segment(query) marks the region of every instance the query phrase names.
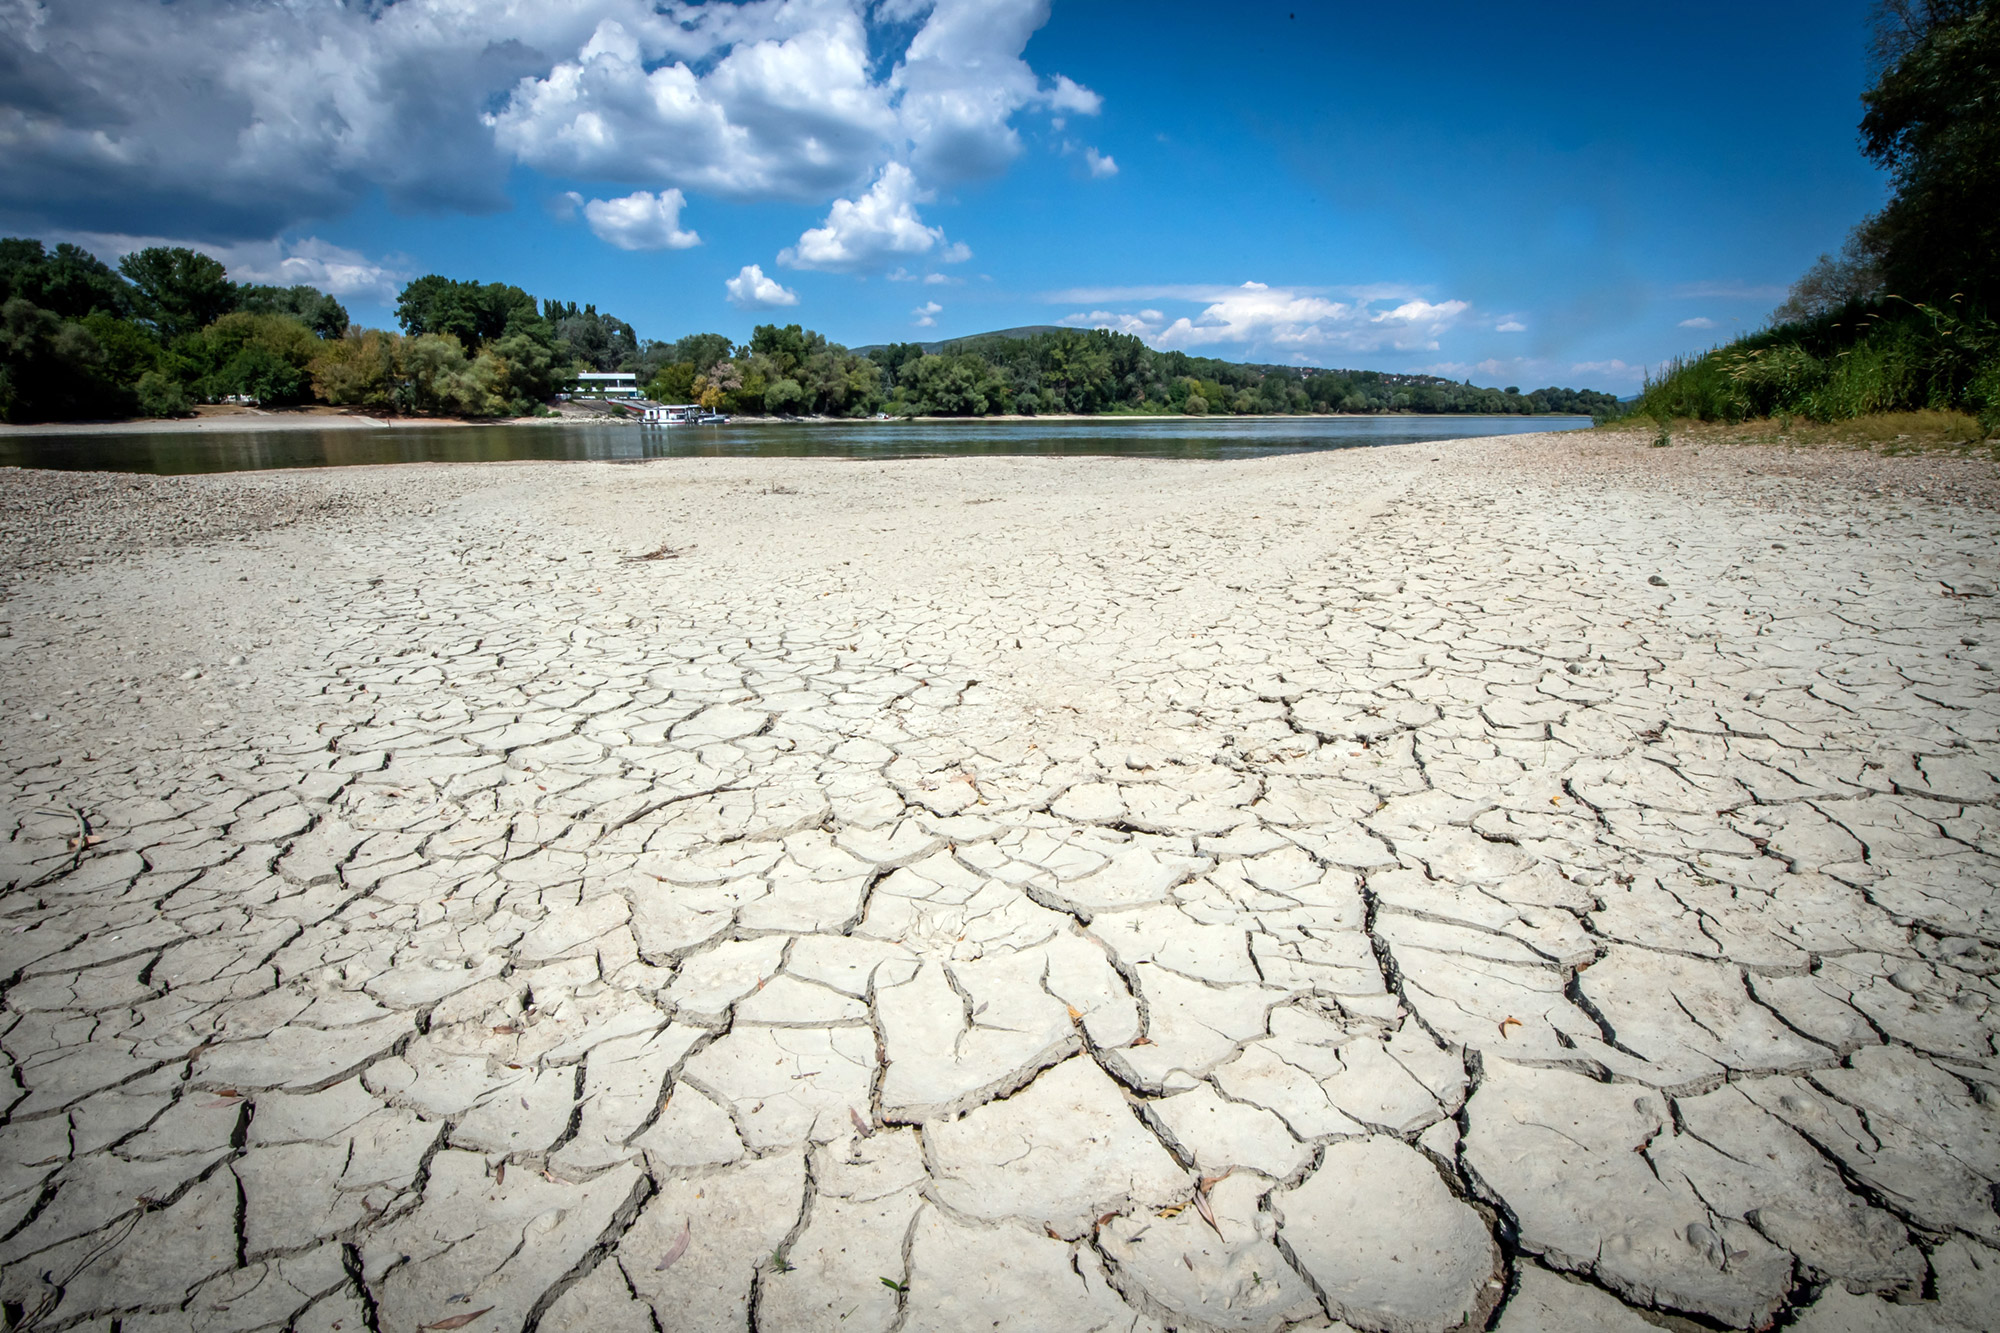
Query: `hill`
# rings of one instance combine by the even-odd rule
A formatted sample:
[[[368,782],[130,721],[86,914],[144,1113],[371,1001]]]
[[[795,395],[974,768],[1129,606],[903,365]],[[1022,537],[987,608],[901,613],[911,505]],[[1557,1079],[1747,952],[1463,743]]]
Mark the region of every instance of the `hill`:
[[[870,344],[851,348],[856,354],[896,364],[910,356],[995,351],[1001,343],[1029,341],[1046,335],[1088,332],[1071,326],[1037,325],[982,332],[948,339],[894,344]],[[1259,377],[1276,373],[1303,380],[1316,376],[1330,376],[1345,380],[1365,379],[1368,383],[1406,389],[1466,388],[1465,382],[1428,374],[1380,371],[1293,364],[1233,362],[1223,358],[1187,358],[1199,365],[1229,366]]]
[[[1014,339],[1025,339],[1039,335],[1063,331],[1063,326],[1047,325],[1033,325],[980,333],[948,339],[907,344],[916,346],[925,355],[937,355],[949,350],[967,350],[985,342]],[[886,349],[893,344],[871,344],[852,348],[856,353],[866,356]]]

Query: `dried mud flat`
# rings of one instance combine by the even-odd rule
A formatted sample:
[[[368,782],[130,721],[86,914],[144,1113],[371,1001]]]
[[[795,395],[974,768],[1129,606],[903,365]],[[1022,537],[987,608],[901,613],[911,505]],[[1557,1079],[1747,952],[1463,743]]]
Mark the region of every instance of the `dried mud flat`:
[[[0,1052],[0,1296],[11,1328],[154,1330],[1280,1330],[1986,1329],[2000,1305],[2000,716],[1996,472],[1987,464],[1729,447],[1664,450],[1597,436],[1461,442],[1219,464],[1026,458],[417,467],[185,480],[0,473]]]

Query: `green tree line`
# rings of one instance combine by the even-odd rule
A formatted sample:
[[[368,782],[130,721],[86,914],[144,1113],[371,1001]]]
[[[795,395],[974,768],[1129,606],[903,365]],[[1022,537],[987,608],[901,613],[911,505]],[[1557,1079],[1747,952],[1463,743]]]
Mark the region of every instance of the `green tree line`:
[[[631,325],[592,306],[535,298],[517,286],[424,275],[402,289],[395,310],[400,332],[355,327],[337,300],[308,286],[281,288],[234,283],[216,259],[184,248],[158,247],[127,254],[114,269],[76,246],[0,240],[0,418],[16,421],[186,414],[197,404],[239,398],[279,407],[316,402],[378,411],[489,416],[533,414],[580,371],[633,372],[652,399],[736,414],[971,416],[1002,414],[1491,413],[1609,413],[1614,398],[1590,390],[1483,388],[1430,376],[1235,363],[1151,349],[1135,337],[1098,330],[1063,330],[962,340],[934,353],[912,343],[857,353],[799,325],[760,325],[742,345],[719,333],[695,333],[670,342],[639,339]]]
[[[870,353],[884,371],[888,411],[915,415],[974,416],[1002,413],[1236,414],[1419,413],[1535,414],[1550,413],[1609,414],[1618,408],[1613,394],[1551,387],[1524,394],[1517,388],[1484,388],[1427,375],[1237,363],[1151,348],[1137,337],[1100,330],[1053,330],[1019,338],[987,337],[964,340],[930,353],[918,344],[896,344]]]
[[[1706,353],[1670,362],[1649,379],[1630,413],[1668,422],[1679,417],[1718,422],[1791,415],[1828,423],[1883,412],[1935,409],[1975,414],[1988,432],[2000,431],[2000,183],[2000,0],[1882,0],[1873,15],[1879,78],[1864,94],[1859,128],[1864,152],[1890,173],[1894,193],[1883,209],[1856,226],[1840,256],[1824,255],[1802,275],[1764,329]]]

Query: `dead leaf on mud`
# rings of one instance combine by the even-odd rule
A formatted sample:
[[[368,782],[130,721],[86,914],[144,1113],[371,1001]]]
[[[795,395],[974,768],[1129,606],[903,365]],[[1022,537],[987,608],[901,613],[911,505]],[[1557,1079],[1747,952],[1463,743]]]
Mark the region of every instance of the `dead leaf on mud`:
[[[685,1219],[682,1231],[668,1247],[659,1263],[655,1267],[655,1271],[664,1271],[672,1267],[686,1252],[691,1240],[691,1221]]]

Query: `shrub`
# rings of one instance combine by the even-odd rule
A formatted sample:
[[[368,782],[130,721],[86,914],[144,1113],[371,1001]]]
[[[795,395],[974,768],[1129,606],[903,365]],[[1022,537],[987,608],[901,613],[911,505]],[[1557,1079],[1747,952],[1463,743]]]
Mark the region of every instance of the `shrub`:
[[[763,398],[765,410],[771,413],[792,413],[797,411],[803,398],[803,391],[798,383],[788,378],[780,378],[767,385],[764,391]]]
[[[157,418],[177,417],[191,414],[193,405],[184,387],[171,377],[156,371],[149,371],[140,376],[135,388],[138,409],[141,415]]]

